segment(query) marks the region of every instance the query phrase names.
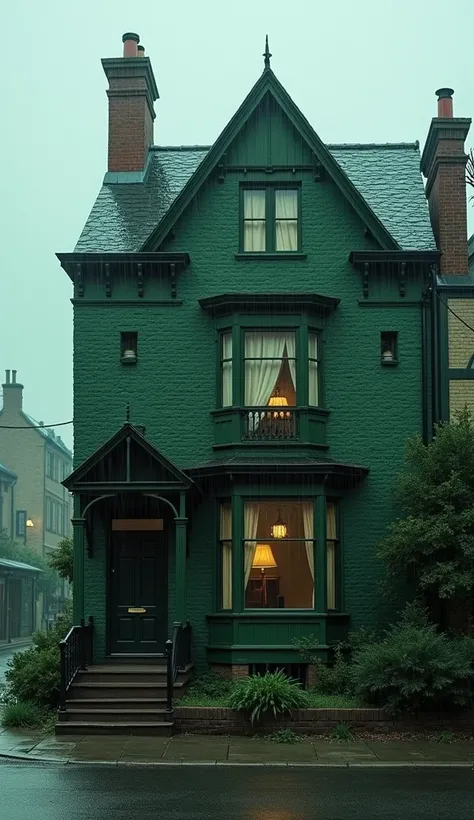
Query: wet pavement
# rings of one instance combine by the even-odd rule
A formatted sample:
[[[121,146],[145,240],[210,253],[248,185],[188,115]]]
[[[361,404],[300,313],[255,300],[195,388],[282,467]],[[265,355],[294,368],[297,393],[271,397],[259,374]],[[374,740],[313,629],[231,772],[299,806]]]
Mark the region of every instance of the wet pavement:
[[[379,768],[296,768],[292,769],[194,766],[185,770],[178,766],[161,767],[66,766],[31,763],[2,763],[0,759],[0,775],[2,798],[2,815],[11,820],[23,820],[34,812],[35,820],[140,820],[147,817],[156,820],[281,820],[376,820],[406,820],[411,817],[420,820],[467,820],[471,818],[474,793],[474,771],[453,769]]]
[[[198,735],[177,735],[173,737],[98,735],[94,736],[68,735],[55,736],[33,731],[0,729],[0,756],[16,756],[35,761],[44,760],[61,763],[112,763],[120,765],[147,764],[183,764],[281,766],[352,766],[448,765],[474,769],[474,742],[457,742],[442,744],[425,740],[413,741],[369,741],[359,740],[343,743],[331,742],[326,739],[317,737],[292,744],[277,743],[265,738]]]

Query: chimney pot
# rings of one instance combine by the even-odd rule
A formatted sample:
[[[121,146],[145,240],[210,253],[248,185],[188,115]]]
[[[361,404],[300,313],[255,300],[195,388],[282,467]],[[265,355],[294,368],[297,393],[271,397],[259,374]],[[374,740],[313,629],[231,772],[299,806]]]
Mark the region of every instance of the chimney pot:
[[[140,57],[144,57],[145,55],[145,49],[143,45],[138,45],[137,48],[137,56]]]
[[[10,384],[10,370],[6,370],[5,372],[6,384]]]
[[[123,48],[123,57],[126,58],[132,57],[137,57],[137,47],[140,40],[139,35],[135,33],[131,32],[127,32],[122,36]]]
[[[16,384],[16,380],[17,370],[12,370],[12,384]]]
[[[453,103],[452,96],[454,93],[454,89],[446,87],[438,89],[435,93],[438,98],[438,118],[453,118]]]

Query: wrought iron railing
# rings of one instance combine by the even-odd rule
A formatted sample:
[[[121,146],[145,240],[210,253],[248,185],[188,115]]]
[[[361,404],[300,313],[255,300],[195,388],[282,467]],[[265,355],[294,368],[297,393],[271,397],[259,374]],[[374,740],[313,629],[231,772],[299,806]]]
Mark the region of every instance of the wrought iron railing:
[[[166,718],[170,723],[173,719],[173,698],[174,686],[179,671],[185,669],[191,660],[191,626],[189,622],[185,623],[175,622],[173,626],[173,630],[172,639],[169,639],[166,643],[167,675],[167,695]]]
[[[298,410],[293,407],[287,407],[281,408],[274,407],[270,408],[247,408],[242,411],[242,437],[244,440],[265,441],[276,441],[293,440],[297,438],[298,434]]]
[[[65,711],[66,707],[66,703],[67,693],[77,673],[80,669],[85,670],[92,661],[92,656],[93,648],[92,644],[93,628],[93,619],[90,615],[87,625],[82,618],[80,625],[72,626],[64,639],[59,643],[60,653],[60,688],[59,707],[60,711]]]

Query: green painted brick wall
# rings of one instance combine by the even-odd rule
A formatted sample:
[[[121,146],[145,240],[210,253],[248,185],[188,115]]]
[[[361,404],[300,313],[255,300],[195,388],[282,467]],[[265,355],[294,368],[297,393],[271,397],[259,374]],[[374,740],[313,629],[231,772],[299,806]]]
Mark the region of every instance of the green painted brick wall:
[[[211,410],[215,409],[216,337],[213,320],[199,308],[198,299],[227,292],[268,292],[309,291],[340,298],[341,304],[327,322],[324,341],[325,405],[331,412],[328,424],[329,456],[369,466],[370,474],[361,487],[348,494],[344,506],[344,602],[354,625],[371,624],[388,613],[388,606],[375,585],[381,570],[376,554],[376,545],[393,513],[392,487],[402,464],[406,438],[421,429],[421,345],[419,308],[415,307],[369,309],[358,306],[363,293],[359,274],[347,263],[350,250],[376,247],[365,236],[363,224],[330,179],[315,183],[310,172],[289,176],[302,181],[302,221],[304,260],[240,261],[233,258],[238,249],[239,221],[239,182],[247,177],[229,174],[224,183],[211,182],[204,187],[176,226],[176,238],[162,250],[188,251],[193,261],[178,280],[178,297],[184,304],[174,307],[115,307],[111,304],[87,306],[87,282],[83,304],[74,309],[74,344],[75,458],[77,466],[123,424],[126,404],[130,402],[133,422],[146,425],[148,438],[180,468],[214,457]],[[188,565],[188,613],[192,620],[197,654],[202,660],[206,638],[205,614],[212,609],[214,531],[212,499],[207,499],[194,518]],[[99,549],[93,561],[86,560],[86,603],[93,614],[103,613],[103,560]],[[394,369],[380,366],[380,331],[398,330],[400,365]],[[135,368],[120,365],[120,331],[138,330],[139,363]],[[398,299],[397,282],[376,285],[377,297]],[[174,575],[172,558],[169,564],[170,622],[173,617]],[[406,299],[419,298],[419,286],[411,282]],[[96,621],[99,632],[103,616]]]

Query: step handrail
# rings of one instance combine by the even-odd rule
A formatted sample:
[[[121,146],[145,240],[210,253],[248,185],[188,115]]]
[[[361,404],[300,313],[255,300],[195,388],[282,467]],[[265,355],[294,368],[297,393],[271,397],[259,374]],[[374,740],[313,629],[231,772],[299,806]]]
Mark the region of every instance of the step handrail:
[[[59,642],[60,656],[60,677],[59,700],[59,711],[65,712],[67,693],[79,670],[85,670],[92,661],[93,647],[93,617],[89,616],[87,624],[82,618],[79,625],[73,625],[65,637]]]
[[[174,686],[179,670],[185,669],[191,660],[191,626],[189,621],[185,623],[179,622],[174,622],[173,627],[172,639],[168,639],[165,646],[167,665],[167,696],[166,719],[171,722],[173,721],[173,694]]]

